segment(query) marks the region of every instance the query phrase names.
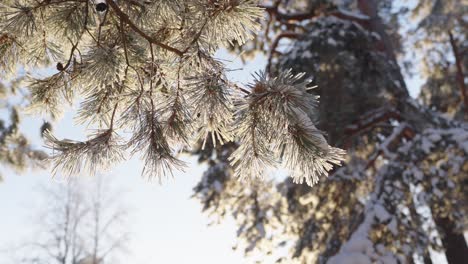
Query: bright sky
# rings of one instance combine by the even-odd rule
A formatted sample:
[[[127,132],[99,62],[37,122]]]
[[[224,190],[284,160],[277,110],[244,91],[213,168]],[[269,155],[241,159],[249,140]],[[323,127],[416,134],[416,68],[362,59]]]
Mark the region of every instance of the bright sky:
[[[233,263],[237,264],[245,262],[241,253],[231,250],[235,242],[236,227],[231,219],[220,225],[206,226],[211,222],[208,216],[202,213],[199,201],[189,198],[192,194],[192,189],[200,179],[205,167],[197,165],[195,158],[185,158],[190,165],[185,173],[175,173],[173,180],[167,181],[160,185],[156,180],[151,182],[141,177],[142,164],[137,157],[117,166],[112,170],[105,173],[107,179],[115,181],[116,188],[126,190],[125,197],[125,205],[131,208],[131,217],[129,227],[131,233],[130,254],[124,263],[146,264],[153,263]],[[0,264],[11,264],[9,248],[14,245],[29,239],[34,229],[34,216],[42,194],[36,190],[38,186],[55,184],[60,177],[53,180],[47,171],[39,171],[27,172],[22,175],[17,175],[10,170],[0,167],[0,172],[5,179],[0,185]],[[216,57],[230,60],[225,62],[230,69],[244,69],[229,72],[230,79],[242,84],[248,83],[251,79],[251,73],[264,68],[266,59],[259,57],[244,67],[239,59],[229,55],[225,52],[220,52]],[[74,125],[72,119],[73,113],[68,111],[58,125],[54,126],[54,133],[58,138],[83,139],[84,135],[84,129]],[[21,130],[26,132],[27,136],[38,146],[42,145],[39,134],[39,128],[42,123],[42,118],[30,117],[23,120]]]

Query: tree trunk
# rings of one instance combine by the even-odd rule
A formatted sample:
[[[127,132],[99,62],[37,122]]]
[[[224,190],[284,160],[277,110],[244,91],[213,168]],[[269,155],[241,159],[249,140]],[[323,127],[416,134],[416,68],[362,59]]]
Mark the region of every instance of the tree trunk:
[[[445,252],[447,259],[450,264],[468,263],[468,251],[466,241],[463,235],[454,231],[455,225],[447,218],[434,219],[438,229],[442,237],[443,245],[445,248]],[[377,1],[373,0],[358,0],[358,5],[361,12],[371,18],[369,25],[371,30],[377,33],[381,36],[381,41],[377,43],[377,49],[383,50],[390,60],[397,64],[394,48],[391,40],[385,30],[385,27],[379,18],[377,12]],[[417,124],[425,119],[424,117],[425,113],[420,113],[414,112],[403,102],[403,107],[399,106],[400,110],[405,113],[409,117],[416,120],[421,117],[423,118],[411,124],[418,126]],[[402,92],[402,96],[409,97],[404,80],[401,74],[401,83],[405,86],[406,94]],[[431,261],[425,255],[424,261]],[[461,94],[464,95],[464,86]],[[466,100],[466,96],[462,99]]]
[[[449,218],[446,217],[442,218],[436,218],[435,221],[436,225],[441,236],[442,243],[445,249],[445,254],[449,264],[462,264],[468,262],[468,249],[466,241],[463,235],[454,231],[455,229],[455,224]]]

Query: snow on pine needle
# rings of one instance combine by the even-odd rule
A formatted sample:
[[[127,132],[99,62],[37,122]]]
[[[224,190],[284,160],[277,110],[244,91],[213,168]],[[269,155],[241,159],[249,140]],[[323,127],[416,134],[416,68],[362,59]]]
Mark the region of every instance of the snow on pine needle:
[[[203,149],[209,136],[211,140],[216,147],[216,142],[223,144],[233,140],[231,129],[233,118],[233,111],[231,90],[228,85],[228,83],[218,72],[212,73],[205,73],[200,76],[190,78],[187,92],[189,104],[193,107],[193,110],[196,115],[195,119],[196,141],[202,140],[202,147]]]
[[[293,75],[289,70],[281,73],[273,79],[263,72],[258,73],[254,82],[251,86],[251,94],[240,98],[236,104],[237,109],[236,116],[237,120],[236,127],[236,133],[239,138],[239,148],[232,154],[231,163],[235,168],[235,174],[242,179],[250,177],[261,177],[264,168],[268,166],[276,167],[282,164],[291,171],[295,182],[301,183],[305,181],[310,186],[318,182],[320,175],[327,175],[328,171],[332,169],[333,164],[338,165],[344,160],[345,151],[329,146],[323,135],[314,125],[314,109],[318,102],[318,97],[308,92],[309,79],[304,80],[304,74]]]
[[[59,140],[48,131],[45,131],[44,136],[47,147],[52,150],[52,154],[50,158],[54,163],[54,172],[60,170],[69,175],[78,173],[83,169],[92,174],[96,173],[98,168],[106,168],[124,159],[124,150],[122,146],[120,137],[111,129],[107,129],[105,130],[97,130],[88,140],[83,142],[65,139],[63,140]]]

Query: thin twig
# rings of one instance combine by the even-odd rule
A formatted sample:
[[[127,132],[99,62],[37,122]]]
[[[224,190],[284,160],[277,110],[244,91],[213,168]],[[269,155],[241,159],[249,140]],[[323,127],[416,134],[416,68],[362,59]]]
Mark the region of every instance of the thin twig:
[[[137,33],[151,43],[161,47],[162,48],[172,52],[180,56],[184,56],[184,52],[181,51],[177,49],[166,44],[162,43],[151,37],[144,32],[130,20],[129,16],[120,9],[116,3],[112,0],[106,0],[106,3],[113,9],[117,16],[118,16],[127,24]]]
[[[462,65],[462,59],[458,50],[458,47],[455,40],[453,35],[449,29],[448,33],[452,50],[454,54],[457,71],[457,80],[463,102],[464,102],[465,113],[468,114],[468,99],[467,90],[464,79],[464,75]]]

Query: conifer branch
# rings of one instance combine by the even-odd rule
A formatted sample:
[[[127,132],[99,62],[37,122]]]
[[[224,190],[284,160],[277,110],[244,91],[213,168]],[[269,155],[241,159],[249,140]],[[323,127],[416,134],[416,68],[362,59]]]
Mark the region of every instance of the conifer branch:
[[[162,43],[151,37],[144,32],[137,26],[133,23],[126,13],[123,12],[113,0],[106,0],[106,2],[124,22],[130,26],[134,31],[147,40],[151,43],[159,46],[162,48],[172,52],[178,55],[179,56],[183,56],[184,52],[181,51],[166,44]]]

